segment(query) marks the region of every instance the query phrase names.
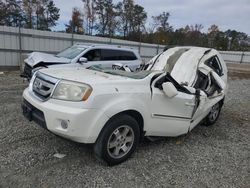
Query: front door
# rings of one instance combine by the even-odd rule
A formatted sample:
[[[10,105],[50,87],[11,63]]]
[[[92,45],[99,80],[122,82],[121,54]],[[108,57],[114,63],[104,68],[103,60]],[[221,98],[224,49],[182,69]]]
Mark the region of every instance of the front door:
[[[184,92],[178,91],[178,93],[175,97],[171,98],[167,97],[162,90],[152,85],[152,91],[151,110],[152,120],[149,132],[153,136],[177,136],[188,132],[192,117],[196,108],[196,96],[193,94],[188,94]]]

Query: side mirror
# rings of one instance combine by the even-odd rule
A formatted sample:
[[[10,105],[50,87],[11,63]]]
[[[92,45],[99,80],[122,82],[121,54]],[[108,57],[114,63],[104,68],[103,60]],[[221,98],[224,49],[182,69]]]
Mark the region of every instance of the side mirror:
[[[84,57],[80,57],[79,62],[82,63],[87,63],[88,61],[88,59]]]
[[[162,84],[163,91],[167,97],[168,96],[170,98],[172,98],[178,94],[178,92],[174,85],[170,82],[166,82]]]

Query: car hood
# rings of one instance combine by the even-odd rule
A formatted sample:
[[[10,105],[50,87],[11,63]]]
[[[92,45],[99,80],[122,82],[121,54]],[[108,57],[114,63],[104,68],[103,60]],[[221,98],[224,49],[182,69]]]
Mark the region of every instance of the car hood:
[[[114,75],[101,72],[92,70],[90,70],[83,68],[74,68],[70,67],[66,68],[65,67],[63,68],[54,68],[42,69],[38,71],[47,75],[54,77],[58,79],[63,79],[73,81],[86,83],[92,85],[102,83],[102,84],[107,83],[129,80],[135,80],[130,78],[117,75]]]
[[[24,60],[26,63],[32,67],[36,65],[41,62],[43,62],[46,66],[46,64],[50,65],[48,64],[57,64],[66,63],[70,63],[70,59],[65,58],[61,57],[57,57],[53,54],[50,54],[38,52],[34,52],[30,54],[27,59]]]

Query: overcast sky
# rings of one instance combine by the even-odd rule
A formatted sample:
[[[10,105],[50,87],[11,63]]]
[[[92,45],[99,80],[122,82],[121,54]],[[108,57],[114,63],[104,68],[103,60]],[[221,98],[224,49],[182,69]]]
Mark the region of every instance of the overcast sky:
[[[187,25],[202,24],[204,27],[204,32],[206,32],[208,27],[213,24],[219,25],[220,30],[235,29],[235,30],[244,32],[250,35],[250,0],[135,0],[136,3],[144,7],[149,19],[152,15],[157,15],[165,11],[170,13],[169,23],[176,29]],[[56,6],[60,8],[60,19],[56,28],[55,26],[55,30],[59,30],[64,29],[64,24],[68,23],[68,22],[71,17],[72,8],[74,7],[83,8],[83,4],[81,0],[54,0]],[[118,0],[114,0],[114,2],[118,2]]]

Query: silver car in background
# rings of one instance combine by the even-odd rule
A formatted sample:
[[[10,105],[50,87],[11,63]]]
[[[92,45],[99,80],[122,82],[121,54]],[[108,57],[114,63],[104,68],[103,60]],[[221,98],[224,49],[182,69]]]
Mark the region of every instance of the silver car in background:
[[[56,66],[65,67],[83,67],[87,68],[94,65],[101,65],[106,68],[112,68],[112,65],[117,64],[128,67],[132,70],[136,70],[142,62],[141,58],[137,51],[131,48],[126,47],[109,45],[93,44],[90,45],[86,44],[76,44],[72,46],[55,55],[46,53],[36,52],[29,54],[28,58],[24,60],[25,63],[24,70],[21,76],[27,78],[28,80],[32,77],[33,73],[42,68],[54,67]]]

